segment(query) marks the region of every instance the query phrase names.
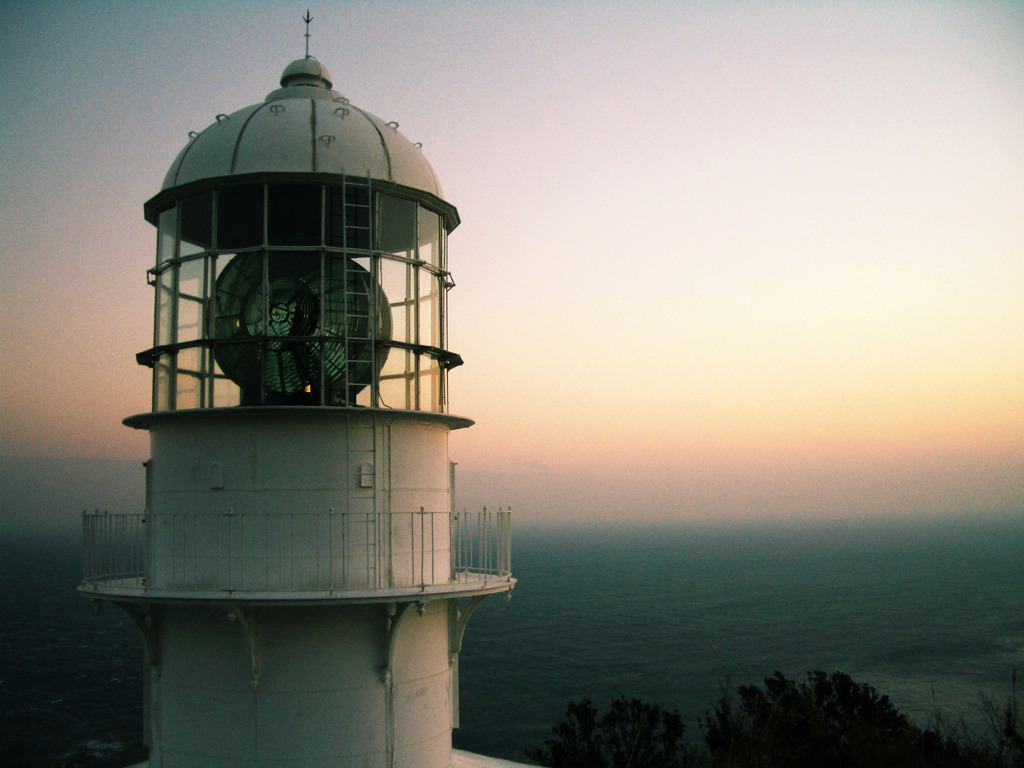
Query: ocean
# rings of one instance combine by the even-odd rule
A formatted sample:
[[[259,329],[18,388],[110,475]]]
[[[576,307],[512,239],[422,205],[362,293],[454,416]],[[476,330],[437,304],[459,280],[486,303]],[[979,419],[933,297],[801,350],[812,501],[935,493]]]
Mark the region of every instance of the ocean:
[[[511,600],[489,597],[470,619],[460,660],[461,726],[454,737],[456,747],[514,759],[544,742],[570,702],[587,697],[600,707],[624,695],[680,710],[692,738],[699,739],[698,723],[728,687],[758,682],[778,669],[792,678],[804,670],[840,670],[879,689],[923,726],[938,713],[985,733],[984,699],[1001,704],[1010,695],[1013,670],[1024,667],[1024,514],[831,523],[589,529],[516,526],[512,569],[519,581]],[[98,611],[76,592],[81,555],[76,541],[34,540],[0,542],[0,766],[42,768],[79,755],[122,764],[139,755],[141,735],[141,647],[132,622],[109,604]]]

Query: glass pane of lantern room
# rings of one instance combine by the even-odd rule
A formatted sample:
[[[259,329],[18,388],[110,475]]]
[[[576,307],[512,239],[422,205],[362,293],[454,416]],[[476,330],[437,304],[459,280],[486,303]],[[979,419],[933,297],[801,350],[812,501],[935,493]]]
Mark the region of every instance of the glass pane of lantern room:
[[[253,186],[235,187],[222,190],[218,193],[217,208],[217,248],[224,250],[248,248],[262,245],[263,241],[264,202],[262,184]]]
[[[380,251],[413,258],[416,241],[415,235],[416,225],[416,205],[413,201],[384,194],[379,194],[378,199],[379,214],[377,220],[377,246]]]
[[[420,293],[418,301],[418,320],[419,344],[436,347],[441,347],[440,326],[440,277],[431,273],[424,269],[420,269],[418,282]]]
[[[197,300],[204,299],[205,278],[205,258],[200,257],[182,262],[179,266],[179,273],[178,294]]]
[[[415,355],[411,350],[394,347],[389,349],[389,353],[380,375],[380,399],[382,407],[407,410],[413,408],[414,374]]]
[[[161,346],[173,343],[174,328],[172,324],[172,308],[174,304],[174,294],[173,287],[177,266],[170,265],[156,277],[156,311],[155,346]]]
[[[177,375],[175,409],[192,409],[199,408],[201,404],[200,395],[200,380],[197,376],[179,371]]]
[[[202,322],[202,303],[191,299],[180,297],[177,311],[177,343],[192,341],[201,338]]]
[[[201,375],[205,370],[205,348],[197,346],[190,346],[178,350],[176,364],[176,369],[179,374],[186,373]]]
[[[269,244],[287,246],[312,246],[319,245],[321,241],[321,213],[322,191],[321,186],[301,185],[271,185],[268,189],[267,227]]]
[[[424,411],[437,412],[441,410],[439,401],[440,389],[440,369],[437,361],[428,355],[421,355],[419,362],[420,367],[419,386],[419,409]]]
[[[400,342],[413,343],[415,339],[412,326],[413,316],[409,310],[413,303],[411,286],[414,266],[406,262],[382,257],[380,262],[381,272],[381,287],[390,307],[391,317],[391,339]]]
[[[213,407],[233,407],[241,404],[241,389],[235,382],[225,376],[219,365],[214,363],[214,376]]]
[[[171,409],[171,354],[160,354],[154,364],[154,380],[153,391],[154,401],[153,405],[154,411],[166,411]]]
[[[325,221],[326,229],[326,244],[333,247],[370,250],[370,194],[366,187],[354,186],[328,187],[328,213]]]
[[[180,263],[178,280],[177,333],[176,342],[196,340],[202,336],[202,313],[205,291],[205,260],[203,257]]]
[[[206,192],[179,201],[178,205],[180,221],[180,245],[179,256],[185,256],[197,253],[212,247],[212,192]]]
[[[436,267],[444,267],[440,262],[440,220],[437,214],[421,206],[418,210],[418,258]]]
[[[177,208],[173,206],[159,213],[158,224],[157,261],[158,265],[174,257],[177,234],[176,228],[177,224]]]

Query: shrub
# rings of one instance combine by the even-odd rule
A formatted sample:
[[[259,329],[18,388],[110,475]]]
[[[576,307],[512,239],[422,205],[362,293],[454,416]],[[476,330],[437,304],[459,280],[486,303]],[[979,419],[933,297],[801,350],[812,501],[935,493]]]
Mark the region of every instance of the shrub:
[[[569,703],[565,721],[552,729],[555,736],[541,747],[525,754],[538,765],[564,768],[1024,768],[1024,740],[1016,697],[1016,674],[1012,696],[1004,709],[987,703],[994,744],[976,738],[962,725],[951,730],[938,716],[930,728],[922,729],[871,686],[857,683],[844,673],[815,671],[791,680],[778,672],[764,680],[763,688],[752,684],[724,693],[713,713],[699,721],[706,751],[691,750],[683,741],[684,726],[678,713],[633,699],[617,698],[601,718],[590,700]]]
[[[896,709],[887,696],[880,695],[871,686],[857,683],[844,673],[815,671],[808,674],[804,680],[789,680],[779,672],[764,680],[764,689],[751,685],[738,688],[735,695],[723,695],[714,713],[701,721],[701,729],[714,766],[765,768],[800,766],[807,768],[911,768],[915,766],[952,766],[961,765],[958,745],[931,730],[923,731]]]
[[[658,706],[620,697],[612,702],[609,712],[598,720],[596,707],[587,699],[569,704],[565,721],[552,729],[556,737],[547,741],[539,749],[527,752],[527,757],[539,765],[555,768],[681,768],[692,764],[682,738],[685,728],[677,711],[664,711]]]

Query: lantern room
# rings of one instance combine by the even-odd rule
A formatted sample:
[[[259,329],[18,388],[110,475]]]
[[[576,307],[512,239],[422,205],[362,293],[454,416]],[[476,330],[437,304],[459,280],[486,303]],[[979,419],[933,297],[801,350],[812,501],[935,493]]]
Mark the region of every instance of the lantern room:
[[[153,368],[153,411],[166,411],[243,406],[353,406],[447,413],[446,373],[462,360],[446,348],[445,300],[453,283],[447,270],[446,237],[459,221],[455,208],[443,200],[437,179],[418,147],[398,133],[398,127],[359,109],[334,90],[327,69],[311,57],[291,63],[265,101],[229,115],[221,114],[204,132],[194,133],[166,176],[161,192],[145,204],[146,218],[157,227],[156,266],[149,272],[156,292],[153,347],[137,355],[139,362]]]

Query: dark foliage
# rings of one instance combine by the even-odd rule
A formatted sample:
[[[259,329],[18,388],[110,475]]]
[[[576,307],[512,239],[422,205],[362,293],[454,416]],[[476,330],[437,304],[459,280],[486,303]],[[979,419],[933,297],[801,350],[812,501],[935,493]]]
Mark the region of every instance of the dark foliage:
[[[739,687],[735,696],[724,695],[713,714],[700,722],[713,765],[764,768],[800,766],[807,768],[910,768],[914,766],[964,766],[959,745],[931,730],[922,730],[895,708],[887,696],[880,695],[870,686],[854,682],[847,674],[815,671],[801,681],[787,679],[779,672],[764,680],[764,689],[752,685]]]
[[[680,768],[691,764],[682,738],[685,728],[677,711],[662,711],[660,707],[634,699],[618,698],[611,703],[610,711],[598,720],[597,711],[589,700],[569,704],[565,721],[552,729],[556,738],[549,740],[539,749],[527,752],[528,758],[540,765],[556,768]]]
[[[1024,744],[1016,697],[1016,684],[1005,710],[989,704],[993,741],[979,740],[962,727],[948,728],[939,717],[930,728],[922,729],[871,686],[855,682],[845,673],[815,671],[792,680],[778,672],[764,680],[764,688],[748,684],[722,696],[714,712],[699,722],[706,750],[689,749],[683,741],[684,727],[678,714],[634,699],[619,698],[612,702],[610,711],[601,718],[589,699],[569,704],[565,722],[553,727],[554,737],[526,756],[541,766],[565,768],[1024,768]]]

